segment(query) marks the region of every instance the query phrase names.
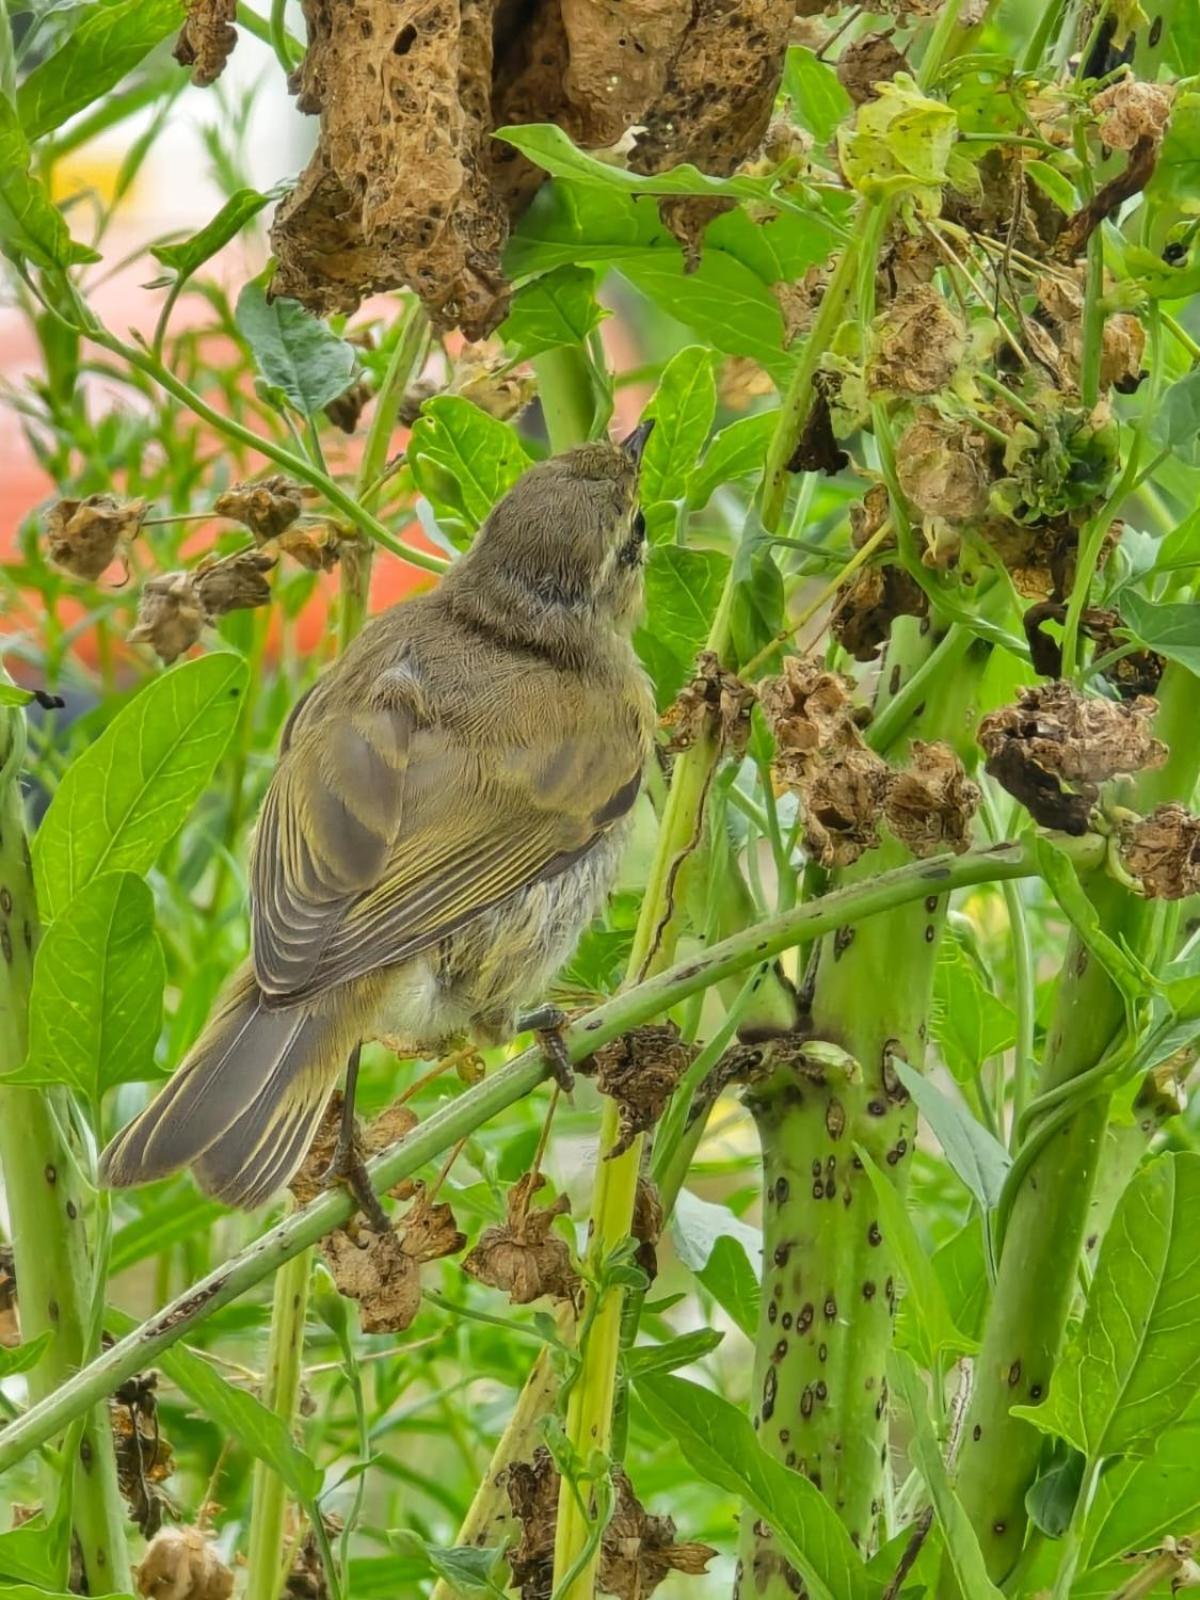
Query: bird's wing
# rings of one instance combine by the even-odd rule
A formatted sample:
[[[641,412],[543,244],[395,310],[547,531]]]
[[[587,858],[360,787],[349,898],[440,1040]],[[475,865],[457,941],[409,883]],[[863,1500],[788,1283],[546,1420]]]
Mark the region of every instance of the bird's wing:
[[[286,750],[263,806],[253,862],[253,951],[257,981],[271,999],[294,1003],[423,951],[521,887],[553,874],[581,856],[633,803],[640,779],[642,745],[631,728],[605,737],[589,719],[548,711],[536,743],[489,740],[480,755],[440,724],[425,725],[407,708],[352,711],[342,706],[310,719]]]

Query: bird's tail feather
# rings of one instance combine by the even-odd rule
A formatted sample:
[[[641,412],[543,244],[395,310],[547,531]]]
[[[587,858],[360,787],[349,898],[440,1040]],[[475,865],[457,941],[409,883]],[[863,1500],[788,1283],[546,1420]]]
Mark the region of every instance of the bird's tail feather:
[[[268,1009],[249,969],[239,975],[212,1021],[159,1096],[103,1151],[100,1176],[105,1184],[120,1188],[153,1181],[189,1165],[203,1190],[232,1205],[252,1208],[290,1180],[305,1155],[353,1041],[337,1016],[302,1008]]]

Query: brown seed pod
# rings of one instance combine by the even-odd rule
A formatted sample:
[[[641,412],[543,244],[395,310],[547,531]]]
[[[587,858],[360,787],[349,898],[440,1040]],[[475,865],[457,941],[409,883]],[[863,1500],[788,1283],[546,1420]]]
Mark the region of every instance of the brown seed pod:
[[[147,503],[142,499],[122,500],[107,494],[94,494],[82,499],[64,499],[55,502],[44,515],[43,530],[49,559],[58,567],[76,577],[89,581],[96,581],[139,532],[147,511]]]
[[[526,1304],[546,1293],[557,1299],[574,1299],[581,1281],[571,1264],[570,1251],[565,1241],[551,1232],[555,1218],[569,1211],[569,1202],[563,1194],[549,1207],[532,1208],[532,1197],[546,1183],[543,1175],[536,1172],[524,1175],[508,1192],[506,1223],[487,1228],[462,1263],[465,1272],[479,1281],[507,1292],[513,1304]]]
[[[429,1201],[423,1185],[418,1185],[412,1206],[394,1229],[381,1234],[362,1227],[354,1236],[339,1228],[322,1241],[321,1250],[340,1293],[358,1302],[363,1333],[404,1331],[412,1322],[421,1304],[420,1264],[459,1252],[466,1243],[466,1236],[458,1230],[453,1211],[447,1203]]]
[[[237,10],[236,0],[189,0],[186,18],[173,50],[175,60],[182,66],[191,68],[191,82],[200,87],[211,85],[221,74],[238,40],[237,31],[233,25]]]
[[[260,542],[276,537],[292,524],[301,514],[304,499],[311,495],[311,491],[278,473],[266,478],[234,484],[219,496],[212,507],[216,514],[238,522],[250,529]]]
[[[966,332],[961,320],[932,285],[920,285],[901,292],[872,326],[872,350],[867,363],[867,381],[869,390],[909,396],[930,395],[946,387],[958,371],[966,350]]]
[[[596,1083],[600,1091],[617,1102],[620,1134],[609,1153],[609,1160],[626,1152],[637,1135],[655,1125],[696,1051],[683,1041],[674,1022],[638,1026],[602,1047],[592,1059]]]
[[[265,575],[275,566],[277,558],[268,551],[248,547],[221,558],[206,558],[195,569],[193,581],[198,600],[211,619],[238,609],[252,609],[270,603],[271,590]]]
[[[1150,815],[1123,824],[1120,831],[1120,853],[1123,864],[1132,876],[1139,880],[1145,893],[1152,898],[1179,900],[1200,892],[1200,819],[1178,802],[1159,805]]]
[[[148,643],[164,664],[169,666],[181,655],[197,643],[209,617],[197,593],[193,574],[178,570],[147,580],[140,595],[137,623],[127,636],[128,643]]]
[[[160,1530],[151,1540],[140,1563],[133,1571],[137,1594],[147,1600],[229,1600],[234,1588],[234,1576],[202,1529],[195,1527],[168,1527]]]
[[[869,32],[850,42],[843,50],[836,64],[837,77],[855,105],[861,105],[878,96],[877,84],[892,80],[898,72],[909,70],[906,57],[894,44],[889,32]]]

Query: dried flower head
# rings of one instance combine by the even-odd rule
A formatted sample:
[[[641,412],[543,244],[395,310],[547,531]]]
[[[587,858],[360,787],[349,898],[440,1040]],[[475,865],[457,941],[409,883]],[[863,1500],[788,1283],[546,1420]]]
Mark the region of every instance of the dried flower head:
[[[751,711],[755,698],[754,689],[723,668],[715,652],[703,651],[697,658],[695,675],[661,716],[662,725],[672,731],[666,749],[673,754],[688,749],[707,728],[714,728],[724,747],[736,755],[744,751],[749,736]]]
[[[146,1600],[229,1600],[234,1588],[234,1576],[204,1532],[197,1527],[168,1527],[160,1530],[151,1540],[140,1564],[133,1570],[137,1593]]]
[[[1179,900],[1200,892],[1200,819],[1178,802],[1159,805],[1151,814],[1125,824],[1120,831],[1120,854],[1126,868],[1141,884],[1145,893],[1152,898]]]
[[[173,51],[175,59],[181,66],[190,67],[192,84],[201,87],[211,85],[220,76],[237,42],[238,35],[233,25],[237,10],[236,0],[189,0],[186,18]]]
[[[902,291],[872,326],[872,349],[866,369],[869,389],[909,396],[930,395],[948,386],[961,366],[966,350],[966,332],[961,319],[931,285],[920,285]]]
[[[968,777],[959,756],[945,742],[928,743],[914,740],[909,763],[893,776],[883,806],[890,831],[917,857],[925,858],[948,849],[960,854],[970,847],[972,822],[980,801],[980,790]]]
[[[1117,81],[1094,97],[1090,109],[1099,119],[1099,134],[1103,142],[1114,150],[1130,151],[1142,139],[1149,139],[1157,143],[1162,139],[1169,121],[1175,91],[1173,85],[1143,82],[1129,76]]]
[[[345,434],[353,434],[356,430],[363,411],[372,397],[373,391],[369,380],[361,378],[325,406],[324,412],[329,421]]]
[[[922,410],[900,438],[896,451],[896,464],[900,485],[907,499],[923,514],[953,522],[967,521],[979,516],[986,508],[989,478],[986,456],[987,439],[964,422],[946,420],[931,410]]]
[[[89,581],[97,580],[140,531],[147,509],[144,499],[122,500],[107,494],[94,494],[82,499],[64,499],[55,502],[44,515],[43,530],[49,559],[58,567],[76,577]]]
[[[610,1159],[626,1152],[637,1135],[655,1125],[696,1051],[681,1038],[677,1025],[669,1021],[663,1024],[647,1024],[630,1030],[597,1051],[593,1059],[598,1089],[617,1102],[620,1135],[609,1153]]]
[[[322,1241],[321,1250],[340,1293],[358,1301],[363,1333],[404,1331],[414,1319],[421,1301],[420,1264],[459,1252],[466,1242],[466,1236],[459,1231],[450,1205],[431,1202],[420,1184],[411,1207],[395,1229],[381,1234],[363,1228],[354,1236],[339,1228]]]
[[[1166,747],[1154,738],[1149,727],[1157,707],[1147,696],[1120,703],[1084,695],[1063,681],[1026,689],[1016,703],[989,714],[981,722],[977,738],[987,758],[987,771],[1027,808],[1037,822],[1077,836],[1085,833],[1102,783],[1116,776],[1159,766],[1166,758]]]
[[[898,565],[864,567],[838,589],[831,618],[831,631],[839,643],[858,661],[873,661],[890,635],[892,623],[900,615],[925,616],[928,610],[928,598],[910,574]]]
[[[908,70],[907,59],[893,42],[889,32],[869,32],[850,42],[843,50],[836,64],[837,77],[853,103],[858,106],[878,96],[878,84],[891,80],[899,72]]]
[[[208,614],[197,593],[193,574],[177,570],[147,580],[140,595],[137,623],[127,636],[130,643],[145,643],[150,645],[165,665],[170,665],[183,653],[197,643],[208,620]]]
[[[275,556],[263,550],[248,547],[221,558],[206,557],[193,572],[194,587],[200,603],[211,619],[238,609],[252,609],[269,603],[272,594],[265,575],[277,564]]]
[[[235,484],[218,496],[213,508],[216,514],[236,521],[249,528],[260,542],[277,537],[300,516],[304,500],[312,492],[278,473],[264,479]]]
[[[552,1232],[554,1220],[569,1211],[569,1200],[561,1194],[550,1207],[532,1208],[532,1197],[545,1183],[544,1175],[535,1172],[524,1175],[507,1193],[507,1222],[486,1228],[463,1262],[463,1270],[478,1281],[507,1292],[513,1304],[526,1304],[546,1293],[558,1299],[573,1299],[580,1285],[566,1242]]]

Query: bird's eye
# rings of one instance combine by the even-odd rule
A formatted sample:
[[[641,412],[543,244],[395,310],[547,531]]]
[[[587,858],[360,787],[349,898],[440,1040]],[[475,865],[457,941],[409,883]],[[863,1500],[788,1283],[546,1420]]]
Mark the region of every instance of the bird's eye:
[[[631,520],[630,537],[620,553],[620,563],[624,566],[632,566],[640,563],[646,536],[645,518],[643,512],[639,509]]]
[[[633,540],[638,543],[643,542],[646,535],[646,528],[644,514],[639,507],[632,520],[631,529]]]

